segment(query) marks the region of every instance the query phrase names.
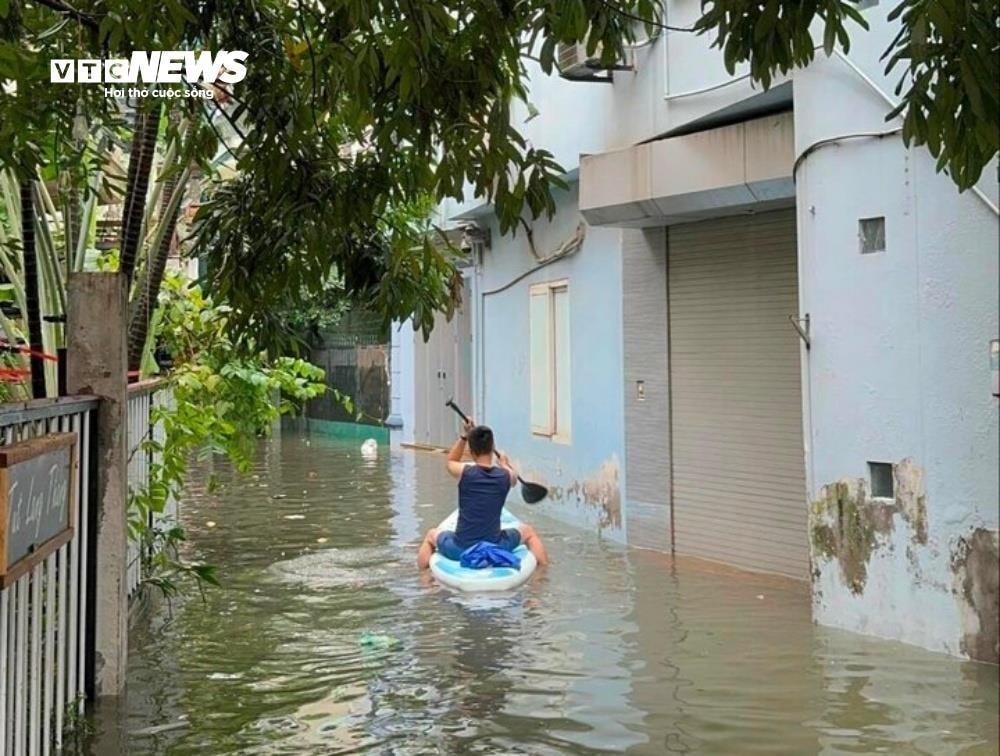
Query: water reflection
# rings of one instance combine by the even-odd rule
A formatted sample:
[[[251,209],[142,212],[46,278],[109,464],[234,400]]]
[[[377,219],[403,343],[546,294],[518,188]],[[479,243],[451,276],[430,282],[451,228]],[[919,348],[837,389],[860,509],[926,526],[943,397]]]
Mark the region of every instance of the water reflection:
[[[993,753],[997,747],[997,669],[811,625],[808,592],[798,583],[750,576],[620,547],[530,512],[545,534],[555,562],[512,596],[473,597],[447,592],[412,568],[417,539],[453,507],[454,483],[443,473],[441,455],[381,450],[377,459],[363,459],[356,444],[288,435],[263,445],[252,477],[237,479],[224,467],[199,469],[183,508],[193,556],[220,566],[225,588],[157,610],[133,636],[127,711],[121,725],[128,751],[136,754],[555,753]],[[205,483],[214,472],[224,485],[213,493]]]

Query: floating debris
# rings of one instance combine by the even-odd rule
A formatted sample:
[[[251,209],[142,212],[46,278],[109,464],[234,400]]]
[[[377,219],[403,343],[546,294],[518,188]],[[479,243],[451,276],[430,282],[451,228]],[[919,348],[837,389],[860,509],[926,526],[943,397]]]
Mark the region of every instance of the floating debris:
[[[255,730],[266,733],[291,733],[305,730],[306,726],[290,716],[276,717],[266,718],[252,724],[250,727]]]
[[[243,677],[243,673],[230,673],[216,672],[208,675],[206,679],[213,680],[238,680]]]
[[[301,520],[305,519],[305,516],[300,514],[292,514],[288,515],[284,515],[284,519],[289,520]]]
[[[358,641],[361,646],[365,648],[380,650],[391,649],[402,644],[399,639],[387,634],[379,634],[366,631],[361,636]]]
[[[183,729],[191,725],[184,714],[179,721],[166,723],[152,726],[130,731],[129,735],[136,736],[150,736],[174,730]]]

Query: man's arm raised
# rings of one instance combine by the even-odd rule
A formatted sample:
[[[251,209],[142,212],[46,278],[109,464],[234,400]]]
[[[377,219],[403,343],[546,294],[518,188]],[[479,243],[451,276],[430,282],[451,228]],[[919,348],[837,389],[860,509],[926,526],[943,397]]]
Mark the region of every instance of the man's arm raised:
[[[511,481],[511,487],[515,486],[518,481],[518,474],[509,458],[506,454],[498,452],[497,455],[500,466],[504,468],[509,474]]]
[[[465,423],[463,433],[454,443],[448,453],[446,465],[448,471],[454,478],[460,479],[466,464],[462,460],[465,452],[466,444],[466,434],[475,425],[470,418]]]

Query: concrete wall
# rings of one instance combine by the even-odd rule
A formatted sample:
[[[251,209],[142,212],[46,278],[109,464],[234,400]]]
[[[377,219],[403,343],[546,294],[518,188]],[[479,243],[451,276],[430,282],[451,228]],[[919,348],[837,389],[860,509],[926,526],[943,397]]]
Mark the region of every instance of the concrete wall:
[[[581,249],[572,256],[537,270],[504,291],[482,297],[482,293],[497,289],[537,265],[523,232],[515,237],[501,237],[495,225],[492,231],[492,247],[485,252],[479,285],[481,313],[479,347],[484,355],[480,402],[484,408],[480,420],[494,427],[498,444],[521,466],[525,477],[550,484],[553,494],[544,506],[551,514],[585,525],[602,529],[614,538],[625,538],[622,502],[623,470],[621,270],[621,231],[589,228]],[[530,421],[529,288],[532,284],[563,279],[568,280],[571,315],[571,362],[572,438],[565,444],[532,434]],[[539,255],[545,257],[576,232],[580,220],[575,189],[558,197],[559,211],[552,222],[534,223],[534,244]]]
[[[671,549],[670,482],[670,414],[667,293],[667,244],[665,230],[657,229],[623,231],[623,377],[627,483],[626,490],[627,536],[629,544],[664,551]]]
[[[783,112],[690,134],[657,140],[625,149],[582,157],[579,174],[581,211],[588,222],[597,225],[632,227],[666,226],[711,218],[790,207],[794,201],[795,189],[791,176],[794,162],[794,120],[791,112]]]
[[[411,320],[400,323],[394,323],[391,330],[390,363],[389,367],[390,381],[390,414],[387,423],[391,430],[391,439],[393,443],[413,443],[415,423],[415,340]]]
[[[815,616],[818,622],[909,642],[950,653],[997,661],[998,413],[992,392],[987,348],[998,332],[998,224],[996,212],[972,191],[960,195],[923,148],[906,149],[896,137],[847,139],[815,150],[801,161],[797,175],[801,308],[811,317],[812,347],[803,357]],[[795,75],[795,131],[799,155],[820,140],[885,129],[886,99],[840,59],[822,60]],[[879,21],[877,15],[873,37],[852,48],[852,60],[884,91],[893,91],[880,75],[878,59],[888,31]],[[885,216],[886,251],[859,254],[858,218]],[[868,461],[895,463],[895,497],[872,498]],[[995,170],[988,170],[982,185],[995,202]]]

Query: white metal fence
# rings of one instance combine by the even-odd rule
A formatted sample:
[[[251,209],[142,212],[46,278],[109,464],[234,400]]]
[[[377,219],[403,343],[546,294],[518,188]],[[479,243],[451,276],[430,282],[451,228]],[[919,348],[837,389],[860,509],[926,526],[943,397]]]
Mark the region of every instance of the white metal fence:
[[[91,455],[99,399],[92,397],[67,397],[0,406],[0,443],[6,445],[59,432],[76,432],[77,475],[73,478],[76,526],[70,540],[0,592],[0,756],[43,756],[61,748],[67,720],[84,714],[84,703],[92,685],[94,612],[90,603],[95,572],[88,562],[88,551],[94,548],[91,493],[92,460]],[[130,385],[127,406],[128,481],[130,491],[146,487],[157,454],[143,444],[149,437],[163,441],[163,424],[152,424],[153,409],[172,400],[160,381]],[[127,569],[128,596],[132,599],[142,581],[140,545],[130,540]],[[158,519],[177,518],[177,504],[172,500]]]
[[[0,593],[0,754],[47,754],[61,747],[66,717],[82,714],[91,665],[88,637],[93,627],[89,593],[91,577],[88,567],[88,549],[92,548],[92,532],[90,490],[92,428],[96,422],[97,398],[69,397],[0,407],[0,438],[5,445],[54,433],[74,431],[77,435],[76,458],[80,464],[73,481],[76,525],[71,539]]]
[[[159,462],[159,452],[146,448],[146,440],[152,440],[163,443],[164,431],[162,423],[153,423],[153,412],[159,407],[170,404],[171,396],[159,379],[129,385],[128,393],[127,413],[128,443],[128,484],[130,493],[145,489],[150,481],[151,467]],[[143,579],[141,544],[130,538],[128,549],[127,592],[130,599],[134,597]],[[161,523],[167,520],[176,521],[177,503],[171,498],[162,514],[151,515],[149,525]]]
[[[127,404],[127,433],[128,455],[127,475],[129,494],[144,487],[148,481],[149,469],[149,453],[142,447],[148,436],[147,430],[151,399],[151,393],[144,391],[135,391],[130,387]],[[130,536],[127,554],[126,588],[129,599],[134,596],[141,581],[141,566],[142,558],[140,542]]]
[[[174,408],[174,398],[171,390],[161,386],[152,394],[152,410],[155,411],[160,408],[169,409]],[[179,501],[171,495],[168,499],[164,511],[160,517],[164,522],[177,523],[179,516]],[[163,422],[151,423],[151,433],[154,440],[161,446],[165,443],[166,432]],[[159,462],[159,454],[153,454],[154,461]]]

